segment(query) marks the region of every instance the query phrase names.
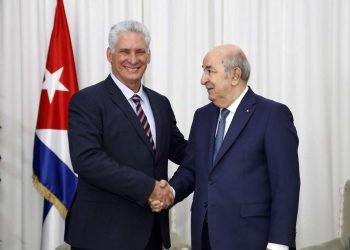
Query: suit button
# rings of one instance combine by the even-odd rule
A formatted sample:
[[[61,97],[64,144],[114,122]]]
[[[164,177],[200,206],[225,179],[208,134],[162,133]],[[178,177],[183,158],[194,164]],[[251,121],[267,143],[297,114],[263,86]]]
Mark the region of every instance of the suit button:
[[[204,204],[204,208],[207,208],[207,202],[204,202],[203,206]]]

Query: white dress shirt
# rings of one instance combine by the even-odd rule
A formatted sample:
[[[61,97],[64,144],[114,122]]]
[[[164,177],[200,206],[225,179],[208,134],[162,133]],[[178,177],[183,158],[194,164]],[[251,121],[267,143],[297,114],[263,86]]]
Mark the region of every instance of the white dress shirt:
[[[119,81],[114,75],[115,74],[111,73],[111,76],[113,80],[121,91],[135,112],[136,114],[136,105],[132,99],[132,96],[136,94],[140,96],[140,100],[141,106],[147,118],[148,123],[149,123],[153,140],[155,145],[156,145],[156,130],[154,117],[148,97],[143,89],[143,85],[141,84],[140,90],[136,93],[135,93],[124,84]]]
[[[235,113],[240,103],[244,96],[247,92],[248,90],[248,86],[246,86],[246,87],[239,97],[228,107],[225,109],[229,110],[229,113],[226,118],[225,128],[224,133],[224,138],[226,134],[231,123]],[[216,132],[217,132],[218,126],[219,121],[221,117],[221,111],[217,122]]]

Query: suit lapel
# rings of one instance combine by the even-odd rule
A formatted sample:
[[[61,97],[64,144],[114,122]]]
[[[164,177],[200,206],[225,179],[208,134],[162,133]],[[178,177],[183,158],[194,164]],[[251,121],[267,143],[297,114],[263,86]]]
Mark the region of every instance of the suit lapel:
[[[161,150],[164,148],[162,144],[164,143],[163,137],[164,135],[163,130],[162,132],[161,120],[163,116],[162,117],[161,111],[162,107],[161,106],[157,100],[152,92],[148,88],[144,86],[144,90],[148,97],[152,111],[154,119],[156,132],[156,159],[160,154]]]
[[[108,90],[111,94],[112,101],[117,105],[127,118],[130,122],[134,128],[141,139],[146,145],[153,155],[153,150],[145,132],[141,125],[141,124],[136,115],[130,104],[121,91],[116,85],[113,80],[109,75],[106,80],[106,85]]]
[[[243,98],[237,109],[223,142],[221,147],[213,164],[214,167],[220,160],[234,142],[235,142],[254,112],[255,110],[255,95],[253,91],[249,88],[248,92],[246,94]]]
[[[209,146],[209,151],[207,155],[208,159],[208,162],[211,170],[213,166],[213,161],[214,147],[216,130],[220,109],[216,106],[213,104],[211,109],[209,110],[208,115],[209,115],[207,119],[207,120],[212,122],[208,123],[209,128],[207,130],[210,134],[210,140],[208,144]]]

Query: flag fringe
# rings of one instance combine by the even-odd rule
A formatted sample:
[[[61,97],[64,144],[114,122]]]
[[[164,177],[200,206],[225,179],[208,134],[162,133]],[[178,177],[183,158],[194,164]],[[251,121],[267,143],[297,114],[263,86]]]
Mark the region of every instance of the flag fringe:
[[[33,181],[33,184],[35,188],[43,197],[54,205],[57,209],[63,218],[64,219],[66,218],[67,212],[68,211],[64,204],[46,187],[39,181],[38,177],[37,177],[34,173],[32,177]]]

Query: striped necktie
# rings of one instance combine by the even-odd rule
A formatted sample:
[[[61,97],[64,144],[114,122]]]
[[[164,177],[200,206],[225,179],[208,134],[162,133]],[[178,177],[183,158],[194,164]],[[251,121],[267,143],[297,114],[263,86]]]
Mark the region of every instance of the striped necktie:
[[[149,123],[148,122],[147,118],[141,106],[140,99],[140,97],[136,94],[132,96],[133,103],[134,102],[136,105],[136,114],[140,121],[141,125],[145,131],[151,145],[154,152],[155,152],[156,148],[153,139]]]

